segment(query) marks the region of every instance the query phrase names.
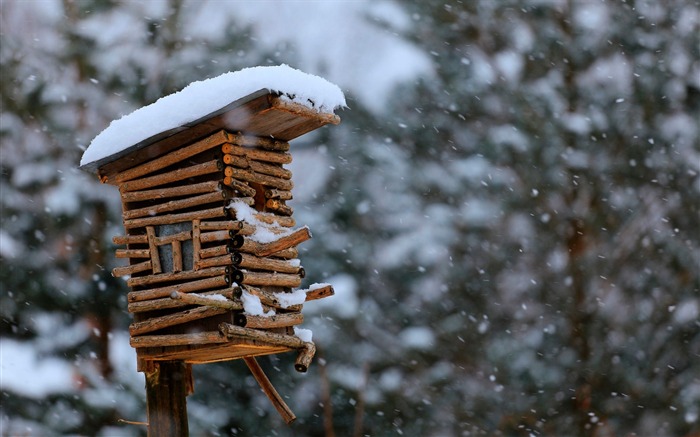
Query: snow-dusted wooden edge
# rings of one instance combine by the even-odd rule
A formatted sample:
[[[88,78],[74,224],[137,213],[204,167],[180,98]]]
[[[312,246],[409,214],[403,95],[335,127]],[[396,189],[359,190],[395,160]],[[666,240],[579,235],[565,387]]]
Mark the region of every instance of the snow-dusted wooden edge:
[[[99,174],[103,182],[110,183],[114,176],[125,169],[173,150],[178,147],[206,136],[218,130],[225,129],[232,132],[239,131],[256,135],[266,135],[288,141],[327,124],[340,124],[340,117],[331,113],[318,112],[303,105],[284,99],[277,93],[273,93],[266,89],[261,89],[206,115],[184,125],[161,132],[113,154],[81,166],[81,170]],[[293,119],[298,119],[298,123],[291,123],[288,119],[281,123],[273,123],[274,129],[254,124],[255,116],[275,110],[286,114]],[[140,152],[146,150],[150,146],[154,146],[153,151],[148,151],[143,157],[133,158]]]

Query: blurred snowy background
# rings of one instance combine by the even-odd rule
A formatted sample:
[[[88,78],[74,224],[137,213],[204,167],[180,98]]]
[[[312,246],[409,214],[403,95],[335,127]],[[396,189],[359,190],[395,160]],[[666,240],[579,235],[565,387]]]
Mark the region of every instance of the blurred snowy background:
[[[301,247],[308,282],[333,282],[338,296],[305,306],[306,326],[313,329],[320,354],[307,375],[294,373],[291,355],[259,360],[300,419],[287,429],[240,361],[195,367],[195,393],[188,400],[192,436],[331,436],[392,435],[423,436],[691,436],[700,433],[700,4],[693,0],[644,1],[562,0],[379,1],[1,0],[0,9],[1,117],[0,342],[0,435],[145,436],[145,428],[118,422],[145,420],[144,381],[128,343],[125,283],[110,276],[115,263],[110,237],[121,233],[119,195],[76,168],[84,148],[110,121],[195,81],[249,66],[287,64],[337,83],[347,93],[349,108],[339,112],[343,123],[293,142],[296,222],[309,225],[317,238]]]

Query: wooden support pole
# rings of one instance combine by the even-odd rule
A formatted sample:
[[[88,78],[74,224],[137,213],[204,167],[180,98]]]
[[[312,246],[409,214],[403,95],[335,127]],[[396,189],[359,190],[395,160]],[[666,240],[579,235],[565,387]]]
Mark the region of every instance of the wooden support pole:
[[[244,360],[246,364],[263,391],[270,400],[277,411],[288,425],[292,423],[297,418],[281,397],[271,383],[254,357],[245,357]]]
[[[183,271],[183,262],[181,242],[178,240],[172,241],[172,250],[173,268],[173,272],[177,273]]]
[[[201,244],[201,222],[200,218],[195,218],[192,222],[192,231],[193,253],[193,266],[194,270],[198,270],[196,266],[200,258]]]
[[[183,361],[165,361],[153,363],[152,371],[145,372],[146,380],[146,389],[148,428],[148,437],[159,437],[172,436],[185,437],[189,436],[186,400],[191,377],[191,367],[186,365]]]

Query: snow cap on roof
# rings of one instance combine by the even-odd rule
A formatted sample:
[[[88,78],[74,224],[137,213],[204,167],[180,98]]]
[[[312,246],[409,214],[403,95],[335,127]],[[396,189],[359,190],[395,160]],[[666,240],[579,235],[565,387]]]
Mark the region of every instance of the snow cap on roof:
[[[164,97],[121,118],[112,122],[105,130],[95,137],[83,154],[80,165],[84,166],[120,152],[131,146],[168,130],[173,129],[202,118],[220,109],[233,102],[259,90],[266,89],[274,93],[279,93],[294,102],[308,107],[322,113],[332,113],[337,108],[346,106],[344,95],[338,86],[320,77],[302,72],[283,64],[278,66],[253,67],[226,73],[214,78],[191,83],[180,91]]]

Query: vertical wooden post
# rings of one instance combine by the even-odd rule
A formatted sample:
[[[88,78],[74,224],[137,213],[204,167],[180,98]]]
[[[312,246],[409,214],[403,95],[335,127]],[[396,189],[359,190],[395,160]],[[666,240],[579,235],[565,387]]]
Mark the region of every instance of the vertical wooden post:
[[[186,402],[188,391],[191,368],[181,361],[154,362],[152,368],[145,372],[146,380],[147,413],[148,421],[148,437],[185,437],[189,436]]]

